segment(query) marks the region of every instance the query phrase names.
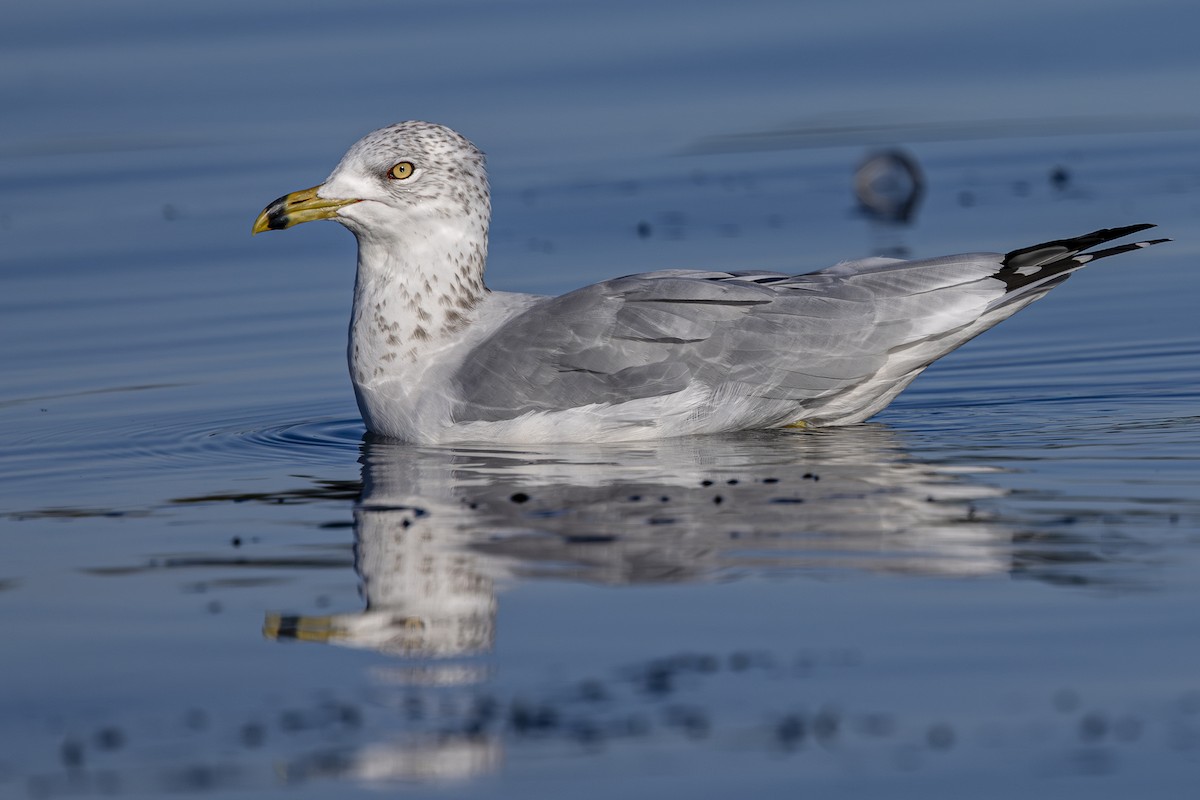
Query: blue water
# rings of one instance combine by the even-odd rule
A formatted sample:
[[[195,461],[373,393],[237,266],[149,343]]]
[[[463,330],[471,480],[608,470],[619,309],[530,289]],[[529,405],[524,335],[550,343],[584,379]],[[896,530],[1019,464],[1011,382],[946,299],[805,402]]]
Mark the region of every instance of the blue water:
[[[1053,797],[1189,796],[1200,748],[1197,605],[1200,582],[1200,271],[1200,118],[1190,117],[1200,80],[1192,6],[1022,2],[979,8],[941,2],[808,4],[451,2],[398,4],[58,3],[8,10],[0,37],[0,496],[0,797],[197,793],[226,797],[410,794],[460,797],[730,795]],[[923,255],[1012,248],[1112,225],[1154,221],[1173,242],[1089,267],[1049,297],[935,365],[873,422],[848,429],[713,437],[631,446],[425,449],[366,439],[343,365],[354,239],[333,224],[249,238],[252,219],[272,197],[319,182],[348,145],[370,129],[408,117],[459,127],[489,153],[495,206],[489,281],[494,288],[552,293],[621,273],[672,266],[806,270],[877,252]],[[911,226],[874,223],[855,211],[852,171],[870,150],[902,145],[920,162],[929,190]]]

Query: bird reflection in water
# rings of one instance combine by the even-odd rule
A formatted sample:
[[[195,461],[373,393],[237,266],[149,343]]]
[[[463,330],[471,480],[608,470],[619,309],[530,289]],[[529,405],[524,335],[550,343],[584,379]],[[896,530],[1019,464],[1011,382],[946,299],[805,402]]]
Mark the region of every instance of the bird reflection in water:
[[[896,434],[882,425],[865,425],[844,429],[687,438],[635,445],[570,445],[529,448],[419,448],[380,441],[368,441],[363,456],[363,494],[355,509],[356,567],[367,606],[363,611],[320,616],[268,614],[264,632],[271,638],[296,639],[372,649],[401,656],[445,658],[489,651],[495,639],[496,585],[524,577],[553,577],[616,585],[701,581],[741,574],[847,568],[956,576],[1005,573],[1011,566],[1012,532],[1001,524],[978,518],[972,503],[1001,491],[972,481],[958,470],[917,462],[905,453]],[[411,668],[410,679],[424,684],[469,681],[469,668],[446,663],[445,670],[425,664]]]

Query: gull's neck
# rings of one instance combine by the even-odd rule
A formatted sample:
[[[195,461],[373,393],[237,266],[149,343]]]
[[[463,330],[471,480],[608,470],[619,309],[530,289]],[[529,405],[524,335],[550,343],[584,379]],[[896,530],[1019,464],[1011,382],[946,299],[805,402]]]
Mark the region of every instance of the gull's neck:
[[[371,418],[368,398],[381,383],[400,382],[389,387],[388,394],[395,398],[398,392],[412,397],[422,373],[459,340],[474,310],[487,291],[482,279],[487,249],[487,218],[478,221],[431,216],[405,227],[403,232],[369,230],[358,235],[359,253],[348,354],[351,375],[363,414]]]

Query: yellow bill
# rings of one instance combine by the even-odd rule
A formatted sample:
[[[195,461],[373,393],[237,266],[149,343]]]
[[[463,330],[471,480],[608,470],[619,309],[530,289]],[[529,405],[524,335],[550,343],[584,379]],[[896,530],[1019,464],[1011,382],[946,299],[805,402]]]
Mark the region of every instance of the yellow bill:
[[[302,223],[335,217],[339,209],[360,201],[356,199],[327,199],[318,197],[317,192],[321,187],[318,186],[291,193],[277,199],[267,206],[258,216],[252,228],[252,235],[269,230],[282,230]]]

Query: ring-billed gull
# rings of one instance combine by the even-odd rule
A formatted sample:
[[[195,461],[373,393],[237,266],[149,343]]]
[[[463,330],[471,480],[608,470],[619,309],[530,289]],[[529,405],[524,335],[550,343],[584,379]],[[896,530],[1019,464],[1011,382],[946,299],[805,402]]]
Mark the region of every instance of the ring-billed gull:
[[[913,261],[879,258],[849,261],[809,274],[667,270],[615,278],[555,297],[489,291],[483,281],[491,205],[483,153],[463,136],[441,125],[409,120],[372,132],[351,147],[323,184],[279,198],[258,215],[253,233],[333,218],[356,234],[358,257],[348,357],[358,404],[367,427],[376,434],[419,443],[482,441],[538,442],[630,440],[777,427],[842,425],[863,421],[881,410],[929,364],[1037,299],[1089,261],[1167,240],[1158,239],[1091,250],[1152,225],[1119,227],[1000,253],[974,253]]]

